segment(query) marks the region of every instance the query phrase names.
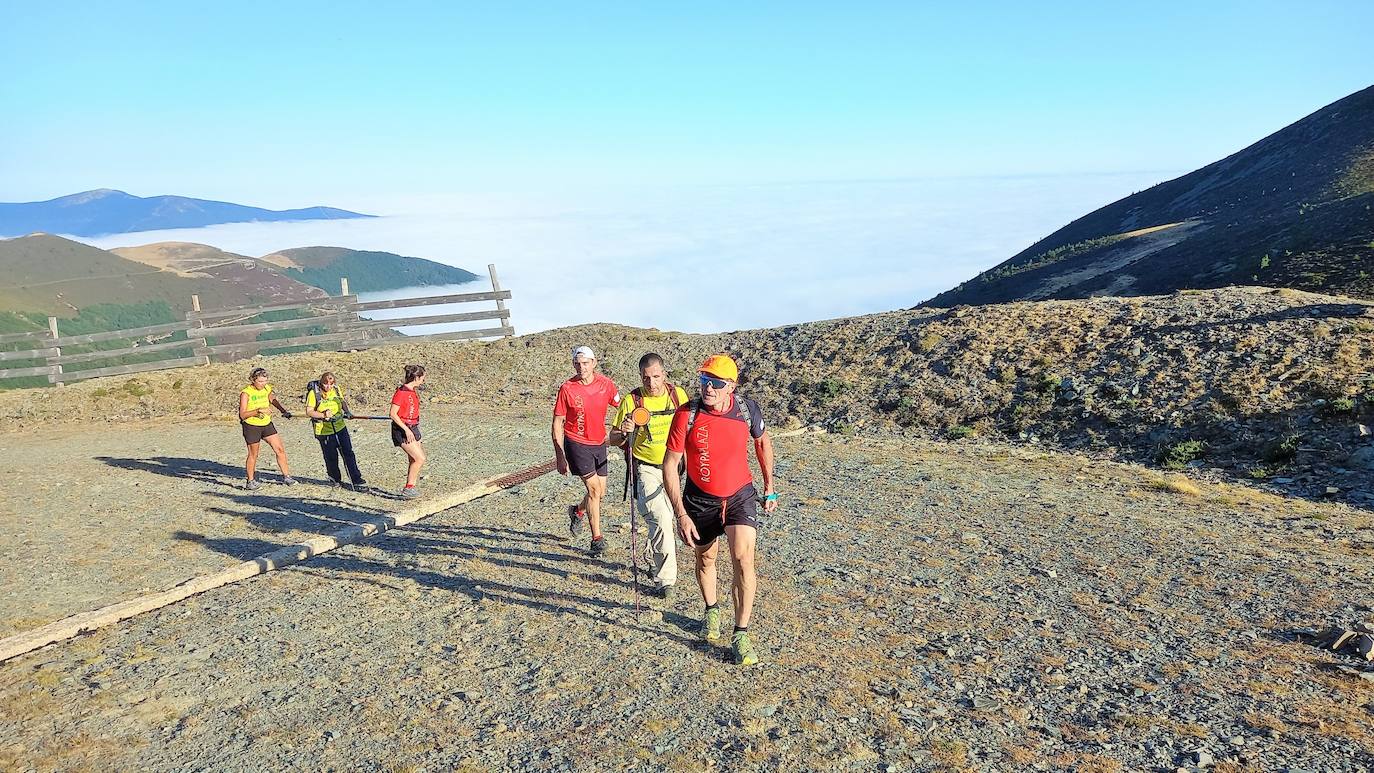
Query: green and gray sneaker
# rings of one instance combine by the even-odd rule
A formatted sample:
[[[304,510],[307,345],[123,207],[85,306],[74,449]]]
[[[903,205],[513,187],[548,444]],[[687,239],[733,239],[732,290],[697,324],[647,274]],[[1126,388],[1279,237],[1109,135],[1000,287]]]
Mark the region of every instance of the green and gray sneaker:
[[[732,641],[732,650],[735,663],[742,666],[754,665],[758,663],[758,657],[746,632],[741,631],[734,634]]]
[[[701,633],[703,638],[708,641],[715,642],[721,640],[721,614],[719,608],[707,608],[702,624]]]

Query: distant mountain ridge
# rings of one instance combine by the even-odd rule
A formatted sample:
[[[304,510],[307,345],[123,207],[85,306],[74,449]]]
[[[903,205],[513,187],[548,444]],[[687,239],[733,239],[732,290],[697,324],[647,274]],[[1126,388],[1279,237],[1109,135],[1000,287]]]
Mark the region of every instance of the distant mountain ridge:
[[[946,307],[1026,300],[1081,298],[1100,295],[1147,295],[1189,289],[1257,284],[1374,298],[1374,89],[1373,85],[1344,98],[1220,161],[1105,206],[1076,220],[995,267],[920,305]]]
[[[375,216],[329,207],[319,206],[278,211],[224,202],[169,195],[142,197],[111,189],[98,189],[38,202],[0,203],[0,236],[18,236],[38,232],[84,236],[97,236],[117,233],[199,227],[228,223],[370,218]]]

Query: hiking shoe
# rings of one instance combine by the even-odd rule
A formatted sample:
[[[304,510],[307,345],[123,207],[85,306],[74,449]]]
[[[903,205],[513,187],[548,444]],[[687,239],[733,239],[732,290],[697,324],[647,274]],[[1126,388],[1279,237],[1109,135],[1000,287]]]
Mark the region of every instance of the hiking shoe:
[[[255,491],[260,488],[260,484],[257,480],[253,479],[248,479],[244,487],[246,490]]]
[[[417,490],[414,486],[406,486],[399,492],[399,496],[406,499],[413,499],[419,497],[419,494]]]
[[[296,485],[297,481],[293,478],[289,476],[282,476],[281,482],[283,485],[290,486]]]
[[[369,485],[364,481],[361,482],[353,483],[352,486],[353,491],[359,493],[369,493]]]
[[[670,600],[673,585],[664,585],[650,590],[649,595],[654,598],[665,600]]]
[[[569,521],[569,532],[572,537],[576,537],[580,535],[584,528],[586,520],[585,515],[579,513],[576,505],[568,505]]]
[[[758,663],[758,657],[752,645],[747,632],[736,632],[732,639],[732,651],[735,663],[742,666],[750,666]]]
[[[701,627],[701,634],[704,639],[710,642],[715,642],[720,640],[722,635],[721,630],[721,614],[719,608],[710,608],[706,610]]]
[[[601,555],[605,553],[607,549],[606,542],[603,536],[592,540],[590,544],[589,551],[592,555]]]

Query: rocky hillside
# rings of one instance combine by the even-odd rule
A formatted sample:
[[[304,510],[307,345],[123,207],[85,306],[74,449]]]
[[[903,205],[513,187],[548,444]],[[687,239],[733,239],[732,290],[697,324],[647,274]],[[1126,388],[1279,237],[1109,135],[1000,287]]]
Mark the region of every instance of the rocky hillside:
[[[419,361],[430,367],[429,393],[433,401],[509,405],[542,413],[567,371],[568,347],[587,342],[601,351],[603,368],[623,386],[635,384],[635,360],[652,349],[667,357],[673,379],[690,386],[695,364],[714,350],[737,352],[745,369],[744,391],[758,399],[775,425],[819,424],[836,433],[898,435],[914,432],[956,438],[980,437],[1064,447],[1170,467],[1201,467],[1218,475],[1273,484],[1293,493],[1374,501],[1365,488],[1374,459],[1360,424],[1374,424],[1374,386],[1367,370],[1374,353],[1374,303],[1291,290],[1243,287],[1160,296],[1021,303],[949,310],[923,309],[725,334],[693,335],[602,325],[562,329],[489,343],[400,345],[365,352],[285,355],[242,363],[90,382],[58,390],[29,390],[0,395],[0,413],[12,417],[12,426],[137,417],[226,414],[249,367],[265,361],[284,394],[297,393],[324,368],[334,369],[365,406],[384,407],[404,362]]]
[[[921,305],[940,307],[1024,300],[1078,298],[1099,295],[1156,294],[1175,290],[1253,284],[1374,297],[1374,114],[1373,85],[1332,104],[1230,156],[1191,173],[1103,207],[1067,225],[1004,262]]]

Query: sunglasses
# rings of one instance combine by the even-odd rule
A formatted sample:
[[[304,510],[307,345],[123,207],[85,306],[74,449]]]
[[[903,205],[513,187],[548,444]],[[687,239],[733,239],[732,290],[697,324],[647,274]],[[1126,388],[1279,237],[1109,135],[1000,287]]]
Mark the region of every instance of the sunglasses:
[[[700,380],[701,386],[703,389],[709,386],[710,387],[717,390],[722,390],[727,386],[728,382],[725,380],[705,375],[701,375]]]

